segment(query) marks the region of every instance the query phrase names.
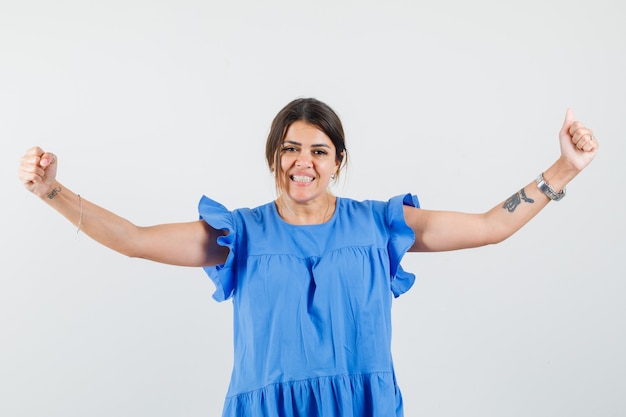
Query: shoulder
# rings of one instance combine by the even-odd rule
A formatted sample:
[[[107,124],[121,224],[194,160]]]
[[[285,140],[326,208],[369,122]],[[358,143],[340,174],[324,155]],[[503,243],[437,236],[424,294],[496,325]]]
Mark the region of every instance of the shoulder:
[[[275,232],[282,228],[273,202],[269,202],[255,207],[244,207],[238,208],[232,211],[232,219],[239,234],[249,236],[262,236],[266,234],[267,230],[271,230]]]
[[[274,203],[273,201],[252,208],[246,207],[238,208],[233,210],[233,214],[241,217],[247,220],[258,221],[262,221],[273,215],[274,211]]]
[[[387,203],[383,201],[373,200],[357,200],[343,197],[337,199],[337,219],[339,224],[350,224],[352,228],[370,229],[374,228],[380,230],[384,230],[386,222],[385,220],[387,209],[386,210]]]
[[[262,224],[272,218],[274,207],[273,202],[269,202],[253,208],[244,207],[231,210],[222,204],[203,195],[198,206],[200,218],[203,219],[213,227],[217,229],[223,229],[232,231],[255,224]]]
[[[337,197],[338,206],[346,210],[357,211],[374,211],[382,209],[387,203],[383,201],[373,200],[356,200],[351,198],[343,197]]]
[[[412,207],[419,208],[420,206],[417,196],[408,193],[395,196],[386,201],[378,200],[355,200],[350,198],[338,197],[338,201],[341,203],[339,207],[350,213],[367,212],[383,216],[396,216],[402,213],[403,207],[407,206]]]

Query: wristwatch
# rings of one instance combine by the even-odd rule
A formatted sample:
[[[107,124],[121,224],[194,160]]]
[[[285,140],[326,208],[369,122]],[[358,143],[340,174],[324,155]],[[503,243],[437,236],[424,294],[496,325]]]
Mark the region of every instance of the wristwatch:
[[[542,172],[536,179],[537,186],[547,197],[554,201],[559,201],[565,196],[566,192],[565,188],[559,192],[555,191],[545,180]]]

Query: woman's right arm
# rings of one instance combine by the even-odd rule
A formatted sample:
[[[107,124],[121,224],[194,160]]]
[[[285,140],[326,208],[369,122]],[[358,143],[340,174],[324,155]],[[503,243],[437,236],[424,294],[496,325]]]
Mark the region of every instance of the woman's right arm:
[[[202,220],[183,223],[164,224],[146,227],[138,226],[123,218],[78,196],[56,180],[57,159],[53,153],[44,152],[39,146],[28,150],[21,159],[19,170],[19,177],[27,189],[43,200],[94,240],[126,256],[142,258],[162,263],[185,266],[206,266],[224,263],[228,254],[228,248],[218,245],[216,239],[225,233],[214,229]]]

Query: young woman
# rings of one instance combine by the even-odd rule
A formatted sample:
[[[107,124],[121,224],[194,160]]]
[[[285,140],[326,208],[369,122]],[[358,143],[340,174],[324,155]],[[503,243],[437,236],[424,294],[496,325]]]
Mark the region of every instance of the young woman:
[[[591,162],[599,146],[591,130],[575,120],[569,109],[559,135],[561,154],[555,163],[523,188],[485,213],[475,214],[420,209],[416,196],[402,194],[387,201],[356,201],[331,195],[329,186],[346,166],[348,158],[341,121],[330,107],[314,98],[296,99],[283,108],[274,119],[266,145],[266,160],[276,179],[277,200],[253,209],[227,210],[224,206],[204,196],[199,203],[200,221],[139,227],[70,191],[56,179],[57,157],[35,146],[20,159],[19,179],[32,192],[95,240],[123,254],[169,264],[203,267],[216,285],[215,300],[232,299],[234,311],[234,334],[235,364],[222,416],[322,416],[397,417],[403,415],[402,397],[396,383],[391,353],[391,300],[410,289],[415,279],[399,265],[406,251],[446,251],[497,243],[512,235],[551,201],[563,198],[566,184]]]

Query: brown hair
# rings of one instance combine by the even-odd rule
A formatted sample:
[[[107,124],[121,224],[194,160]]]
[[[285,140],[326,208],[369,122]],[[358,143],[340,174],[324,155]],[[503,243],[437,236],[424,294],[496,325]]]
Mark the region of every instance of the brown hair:
[[[326,104],[314,98],[298,98],[289,103],[279,111],[273,120],[266,144],[266,159],[269,167],[276,170],[276,178],[278,191],[282,190],[282,180],[280,161],[280,154],[283,141],[286,134],[291,124],[297,121],[303,121],[316,127],[329,137],[336,149],[336,159],[340,165],[340,169],[346,166],[347,162],[347,150],[345,144],[345,137],[341,121],[336,113]]]

